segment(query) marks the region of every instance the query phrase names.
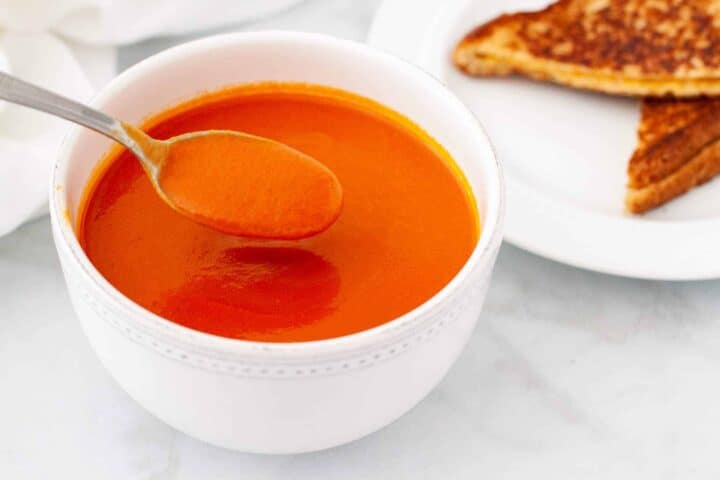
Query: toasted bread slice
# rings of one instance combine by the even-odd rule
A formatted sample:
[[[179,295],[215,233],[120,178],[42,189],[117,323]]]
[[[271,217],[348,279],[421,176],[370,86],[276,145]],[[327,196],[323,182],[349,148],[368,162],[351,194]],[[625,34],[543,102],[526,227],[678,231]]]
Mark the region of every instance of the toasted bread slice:
[[[720,99],[699,98],[688,100],[671,100],[647,99],[643,102],[640,125],[638,129],[638,145],[628,165],[628,188],[626,198],[626,208],[633,213],[642,213],[666,202],[709,180],[720,172]]]
[[[541,11],[503,15],[471,31],[456,47],[453,58],[459,68],[472,75],[505,75],[516,73],[537,79],[551,81],[573,87],[623,95],[689,97],[720,94],[720,4],[715,0],[560,0]]]

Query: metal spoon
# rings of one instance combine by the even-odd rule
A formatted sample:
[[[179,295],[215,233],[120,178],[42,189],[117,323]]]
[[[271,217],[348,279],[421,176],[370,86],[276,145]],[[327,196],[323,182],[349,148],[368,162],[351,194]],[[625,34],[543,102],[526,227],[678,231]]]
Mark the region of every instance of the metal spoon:
[[[197,222],[224,232],[247,237],[292,239],[306,237],[323,231],[337,219],[342,205],[342,190],[336,177],[329,169],[315,159],[280,142],[235,131],[215,130],[188,133],[166,140],[156,140],[132,125],[119,121],[99,111],[31,84],[0,71],[0,99],[58,116],[96,131],[123,145],[137,157],[159,196],[175,210]],[[198,178],[166,180],[166,172],[170,170],[188,173],[193,165],[176,152],[187,152],[188,143],[215,139],[224,146],[222,158],[217,158],[218,164],[204,163],[193,172]],[[193,180],[214,187],[198,193],[191,189]],[[284,167],[299,168],[303,175],[281,175]],[[253,169],[243,169],[243,162],[253,162]],[[235,152],[231,162],[219,163]],[[235,181],[246,188],[237,188]]]

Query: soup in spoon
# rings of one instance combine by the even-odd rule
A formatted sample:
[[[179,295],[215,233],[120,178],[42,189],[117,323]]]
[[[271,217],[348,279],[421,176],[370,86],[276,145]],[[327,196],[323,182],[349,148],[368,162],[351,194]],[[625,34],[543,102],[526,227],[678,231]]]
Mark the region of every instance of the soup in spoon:
[[[258,238],[295,239],[309,236],[324,230],[337,219],[342,203],[342,189],[335,175],[325,166],[313,158],[280,142],[236,131],[222,130],[197,131],[173,137],[165,141],[157,141],[131,125],[123,124],[124,129],[143,153],[140,160],[159,195],[175,210],[198,222],[220,231],[234,235]]]
[[[338,217],[342,201],[342,190],[334,174],[320,162],[282,143],[237,131],[199,130],[165,140],[158,140],[132,126],[85,105],[24,81],[5,72],[0,72],[0,98],[69,120],[94,130],[116,141],[133,153],[144,169],[156,192],[171,208],[195,221],[224,232],[247,237],[293,239],[313,235],[327,228]]]

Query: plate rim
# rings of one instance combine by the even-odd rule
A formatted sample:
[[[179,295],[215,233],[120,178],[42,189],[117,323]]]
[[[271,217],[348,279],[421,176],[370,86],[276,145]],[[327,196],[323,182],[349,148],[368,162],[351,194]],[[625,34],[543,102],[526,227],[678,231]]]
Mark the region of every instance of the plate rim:
[[[511,169],[506,168],[507,198],[507,213],[504,239],[515,246],[532,253],[567,265],[601,273],[633,278],[653,280],[706,280],[720,277],[720,262],[711,262],[714,247],[720,245],[720,218],[680,221],[661,221],[645,218],[639,219],[628,216],[615,217],[585,210],[541,195],[532,187],[513,177]],[[476,0],[448,0],[441,2],[430,0],[384,0],[377,9],[366,39],[368,45],[385,50],[420,66],[446,84],[442,69],[438,69],[436,60],[426,58],[422,49],[430,44],[434,33],[442,19],[456,18],[449,12],[458,13]],[[549,232],[539,232],[538,223],[545,223]],[[603,249],[595,249],[599,240],[608,245]],[[579,221],[577,229],[567,224],[574,221]]]

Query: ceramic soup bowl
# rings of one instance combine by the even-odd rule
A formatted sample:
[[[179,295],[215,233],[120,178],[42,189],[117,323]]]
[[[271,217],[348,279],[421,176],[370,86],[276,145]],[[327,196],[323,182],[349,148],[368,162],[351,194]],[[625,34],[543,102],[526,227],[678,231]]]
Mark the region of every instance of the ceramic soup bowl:
[[[239,84],[267,81],[307,82],[341,88],[379,101],[415,121],[450,152],[468,179],[478,206],[483,234],[468,261],[449,284],[420,307],[378,327],[344,337],[302,343],[266,343],[223,338],[188,329],[149,312],[122,295],[93,267],[81,248],[75,233],[80,198],[93,170],[111,144],[105,137],[78,127],[72,130],[57,159],[52,180],[50,206],[54,237],[72,302],[90,343],[110,374],[139,404],[176,429],[213,444],[246,452],[293,453],[327,448],[355,440],[385,426],[413,407],[441,380],[466,343],[479,316],[501,239],[503,192],[501,171],[488,139],[472,114],[441,84],[412,65],[361,44],[313,34],[266,32],[223,35],[184,44],[146,59],[118,76],[94,99],[93,106],[126,121],[136,122],[203,92]]]

